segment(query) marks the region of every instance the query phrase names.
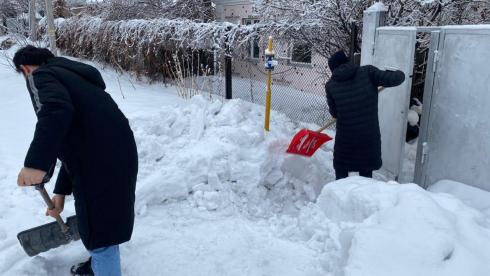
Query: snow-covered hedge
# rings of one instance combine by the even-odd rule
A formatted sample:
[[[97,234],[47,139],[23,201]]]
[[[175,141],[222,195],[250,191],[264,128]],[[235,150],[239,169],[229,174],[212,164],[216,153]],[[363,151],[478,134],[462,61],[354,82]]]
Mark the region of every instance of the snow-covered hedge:
[[[116,68],[135,72],[139,75],[144,75],[154,79],[157,75],[165,75],[165,67],[174,60],[171,56],[185,52],[189,55],[198,51],[209,55],[215,51],[219,55],[227,53],[237,53],[244,49],[251,37],[257,34],[258,26],[245,26],[222,22],[200,23],[184,19],[178,20],[166,19],[110,21],[106,21],[100,18],[87,16],[57,21],[57,44],[68,55],[93,59],[111,64]]]

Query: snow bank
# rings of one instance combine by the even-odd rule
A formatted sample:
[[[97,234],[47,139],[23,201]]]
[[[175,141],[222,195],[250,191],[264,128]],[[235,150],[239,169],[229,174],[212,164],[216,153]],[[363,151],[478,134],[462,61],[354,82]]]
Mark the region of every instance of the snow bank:
[[[284,152],[297,127],[283,115],[274,112],[271,133],[263,133],[262,107],[238,100],[228,102],[210,101],[199,95],[192,99],[189,104],[167,109],[154,116],[136,116],[130,119],[136,134],[142,166],[141,179],[137,192],[137,210],[140,220],[155,220],[155,209],[161,209],[164,202],[187,202],[198,210],[229,214],[235,226],[242,225],[247,231],[229,229],[230,221],[209,232],[193,228],[207,229],[212,226],[194,226],[185,239],[197,239],[206,252],[218,259],[229,254],[231,244],[238,249],[232,253],[241,255],[245,252],[255,252],[240,242],[242,235],[252,240],[254,245],[271,242],[274,248],[294,248],[293,244],[304,244],[311,252],[301,247],[296,249],[311,257],[297,261],[300,266],[312,259],[311,251],[316,252],[316,261],[320,271],[334,275],[356,276],[361,275],[484,275],[490,268],[490,218],[479,211],[469,207],[451,195],[430,193],[413,184],[401,184],[354,177],[324,185],[333,179],[331,144],[327,145],[311,158],[288,155]],[[260,239],[255,233],[260,227],[250,232],[256,226],[234,219],[237,213],[244,213],[255,219],[262,218],[260,225],[273,228],[274,239]],[[241,262],[213,268],[206,266],[211,276],[221,269],[228,271],[245,271]],[[262,256],[253,254],[242,260],[252,268]],[[281,264],[269,262],[276,273]],[[176,274],[185,274],[180,266],[175,266]],[[249,270],[250,275],[259,275],[261,270]],[[292,243],[281,244],[277,236]],[[199,262],[193,262],[188,267],[200,267]],[[189,224],[189,212],[183,223]],[[154,236],[176,235],[155,233]],[[174,216],[183,215],[180,209]],[[154,245],[155,251],[163,246]],[[219,219],[211,223],[219,225]],[[136,244],[143,242],[137,237]],[[219,240],[218,245],[210,245]]]
[[[306,241],[309,245],[323,255],[324,269],[336,275],[354,276],[367,275],[389,276],[396,275],[428,275],[435,276],[486,275],[490,268],[490,219],[478,211],[467,206],[453,196],[428,192],[413,184],[399,184],[395,182],[384,182],[358,177],[351,178],[334,182],[326,185],[318,199],[317,204],[312,204],[302,210],[298,219],[279,220],[282,235]]]
[[[186,105],[179,105],[163,110],[157,115],[136,116],[130,120],[136,135],[140,158],[140,181],[137,188],[137,210],[143,213],[147,205],[154,205],[170,200],[189,199],[198,207],[209,210],[213,210],[231,207],[260,216],[275,212],[298,209],[307,201],[315,200],[325,183],[333,180],[332,154],[326,145],[311,158],[307,158],[291,155],[285,153],[290,140],[299,128],[285,116],[277,113],[272,114],[271,133],[265,133],[263,129],[263,108],[240,100],[234,100],[224,103],[218,100],[210,101],[201,96],[196,96]]]
[[[8,170],[7,171],[7,166],[4,162],[5,158],[3,155],[1,149],[0,151],[0,182],[6,178],[7,178],[7,174]]]
[[[434,184],[429,187],[428,190],[437,193],[445,193],[450,194],[456,197],[462,201],[469,206],[482,211],[490,217],[490,192],[485,191],[478,188],[461,183],[453,181],[447,180],[442,180]]]

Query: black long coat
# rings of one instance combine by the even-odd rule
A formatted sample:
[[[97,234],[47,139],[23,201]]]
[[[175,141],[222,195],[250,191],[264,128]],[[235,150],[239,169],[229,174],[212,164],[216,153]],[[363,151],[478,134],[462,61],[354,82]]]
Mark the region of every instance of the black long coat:
[[[36,70],[27,79],[27,84],[38,119],[33,140],[28,151],[24,166],[49,172],[54,166],[58,157],[62,164],[54,190],[54,194],[74,195],[80,235],[85,247],[90,250],[126,242],[131,238],[134,221],[135,190],[138,167],[137,151],[133,133],[126,118],[112,99],[105,91],[105,84],[98,70],[91,66],[56,56]]]
[[[381,153],[381,139],[378,116],[378,87],[393,87],[402,84],[406,75],[401,71],[383,71],[370,65],[360,67],[350,63],[346,63],[335,69],[330,80],[325,85],[330,114],[337,119],[337,129],[334,150],[334,169],[339,170],[355,171],[377,170],[382,166]]]

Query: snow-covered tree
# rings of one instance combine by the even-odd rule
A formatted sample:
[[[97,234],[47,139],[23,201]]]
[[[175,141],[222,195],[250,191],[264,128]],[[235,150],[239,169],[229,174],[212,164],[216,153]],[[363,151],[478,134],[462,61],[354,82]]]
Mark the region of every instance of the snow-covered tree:
[[[286,0],[257,0],[258,14],[263,15],[262,22],[269,26],[270,32],[277,32],[296,40],[301,40],[313,46],[314,50],[327,57],[334,51],[341,49],[347,50],[350,43],[351,28],[350,23],[355,22],[360,26],[362,22],[363,11],[375,2],[371,0],[298,0],[294,1]],[[386,0],[382,2],[388,7],[387,25],[396,26],[429,26],[459,24],[476,24],[490,22],[490,0],[477,0],[473,1],[463,0]]]
[[[0,17],[6,18],[10,18],[15,17],[20,14],[28,11],[29,0],[0,0]]]
[[[142,19],[150,19],[161,18],[174,19],[179,18],[190,19],[195,21],[206,22],[211,21],[214,17],[214,11],[210,0],[111,0],[89,6],[89,10],[88,13],[92,15],[98,15],[107,20],[119,20]]]

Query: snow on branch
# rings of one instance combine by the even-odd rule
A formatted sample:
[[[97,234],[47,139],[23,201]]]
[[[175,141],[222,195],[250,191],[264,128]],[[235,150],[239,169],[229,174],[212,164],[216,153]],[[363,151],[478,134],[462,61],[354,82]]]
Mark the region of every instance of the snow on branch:
[[[176,53],[192,58],[194,54],[198,52],[201,59],[211,56],[215,53],[219,56],[228,55],[235,55],[246,49],[251,38],[257,36],[262,27],[258,25],[246,26],[223,22],[202,23],[186,19],[139,19],[112,21],[105,20],[99,17],[84,16],[56,20],[57,45],[65,52],[70,55],[97,60],[112,65],[116,68],[135,72],[139,75],[147,76],[153,79],[157,79],[168,72],[168,67],[174,63]],[[40,23],[40,32],[45,34],[45,24]]]

